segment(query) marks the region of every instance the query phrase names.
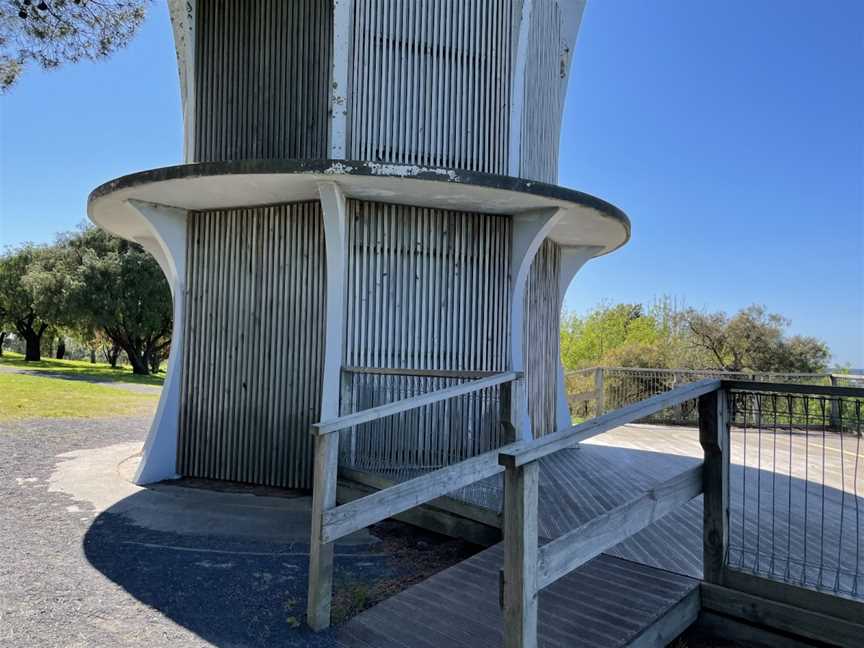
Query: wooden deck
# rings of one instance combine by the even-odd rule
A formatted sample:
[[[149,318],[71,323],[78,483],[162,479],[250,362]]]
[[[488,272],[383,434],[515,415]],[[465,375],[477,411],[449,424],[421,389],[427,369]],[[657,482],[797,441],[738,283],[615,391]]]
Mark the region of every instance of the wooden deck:
[[[663,645],[694,621],[699,605],[697,584],[702,575],[702,507],[701,496],[568,575],[541,593],[539,623],[541,646],[596,646]],[[561,451],[541,461],[539,525],[541,540],[547,542],[613,508],[702,460],[696,429],[637,425],[625,426],[594,438],[577,449]],[[780,439],[779,446],[765,446],[767,441],[751,438],[745,454],[742,436],[733,431],[730,495],[733,545],[750,547],[758,533],[788,547],[794,562],[807,549],[818,545],[820,538],[795,534],[803,512],[797,503],[787,515],[777,502],[786,503],[790,490],[798,495],[811,488],[804,500],[814,506],[812,514],[824,516],[822,531],[826,546],[836,547],[841,534],[840,518],[851,520],[864,509],[860,496],[864,491],[864,445],[841,448],[827,444],[814,450],[825,457],[826,472],[814,478],[793,466],[790,476],[759,481],[760,472],[788,465],[789,453],[801,457],[809,443],[801,438]],[[364,612],[340,629],[342,646],[466,646],[492,646],[501,645],[501,614],[498,603],[498,579],[502,550],[497,545]],[[856,549],[855,528],[847,522],[839,552],[819,557],[832,575],[838,564],[848,572],[864,559]],[[500,505],[500,477],[458,492],[458,498],[496,511]],[[736,526],[736,511],[746,503],[749,511],[773,505],[778,509],[757,525],[745,518]],[[759,557],[766,562],[778,558],[775,552]],[[862,464],[854,474],[851,461]]]

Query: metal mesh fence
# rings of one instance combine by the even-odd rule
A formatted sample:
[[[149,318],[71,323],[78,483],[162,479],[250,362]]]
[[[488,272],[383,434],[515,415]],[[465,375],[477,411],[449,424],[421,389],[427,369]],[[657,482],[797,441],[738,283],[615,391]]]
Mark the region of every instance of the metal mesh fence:
[[[729,409],[731,418],[730,521],[729,567],[790,583],[860,598],[864,596],[864,544],[862,520],[864,513],[864,451],[862,411],[864,398],[732,390],[729,394]]]

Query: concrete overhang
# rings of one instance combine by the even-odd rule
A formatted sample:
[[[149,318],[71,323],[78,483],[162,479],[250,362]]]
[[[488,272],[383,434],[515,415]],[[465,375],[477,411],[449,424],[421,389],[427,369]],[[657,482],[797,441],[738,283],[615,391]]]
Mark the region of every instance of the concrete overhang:
[[[548,236],[557,243],[569,246],[597,246],[599,255],[615,250],[630,238],[630,221],[620,209],[594,196],[559,186],[519,178],[468,171],[415,166],[340,160],[254,160],[188,164],[155,169],[121,177],[97,187],[88,198],[88,215],[93,222],[110,232],[130,240],[149,235],[148,225],[129,201],[139,201],[190,210],[214,210],[318,199],[318,182],[337,182],[348,198],[497,214],[517,214],[541,209],[556,208],[562,210],[562,217]]]

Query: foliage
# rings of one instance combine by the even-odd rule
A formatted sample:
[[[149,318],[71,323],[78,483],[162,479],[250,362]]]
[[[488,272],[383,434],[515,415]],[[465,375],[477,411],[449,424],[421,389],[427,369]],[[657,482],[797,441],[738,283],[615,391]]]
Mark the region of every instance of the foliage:
[[[2,372],[0,376],[0,421],[47,417],[52,418],[95,418],[144,415],[151,415],[158,400],[158,393],[138,393],[117,387],[94,384],[86,381],[36,376],[19,373]]]
[[[144,375],[157,368],[169,347],[172,324],[172,300],[164,275],[155,260],[138,245],[123,240],[91,226],[61,236],[56,244],[49,246],[25,245],[0,257],[0,307],[26,344],[26,360],[40,361],[43,334],[66,337],[71,334],[94,350],[101,347],[107,359],[115,361],[122,349],[128,358],[134,373]]]
[[[764,306],[751,305],[731,317],[722,312],[704,313],[691,309],[684,314],[693,344],[704,349],[712,360],[713,367],[729,371],[784,372],[820,372],[826,369],[831,354],[826,344],[812,337],[795,336],[787,338],[784,333],[790,321],[778,314],[768,313]]]
[[[155,260],[139,245],[117,238],[95,227],[87,227],[75,234],[67,237],[62,244],[75,270],[75,286],[70,299],[70,310],[79,326],[102,331],[114,344],[125,352],[136,374],[148,374],[153,364],[158,365],[153,356],[160,358],[163,350],[169,346],[172,327],[172,300],[164,275]]]
[[[32,62],[45,69],[53,69],[65,63],[101,59],[126,46],[134,36],[144,19],[147,0],[0,0],[0,89],[7,90],[15,83],[26,66]]]
[[[587,317],[581,318],[574,314],[565,315],[562,321],[561,336],[561,351],[562,361],[565,366],[572,368],[596,364],[609,353],[626,346],[631,347],[657,344],[660,334],[656,320],[652,317],[644,315],[642,305],[624,304],[603,305],[589,313]]]
[[[51,247],[28,244],[16,250],[9,251],[0,258],[0,307],[4,314],[4,319],[11,323],[15,330],[26,342],[28,359],[40,360],[42,337],[51,324],[65,317],[69,290],[69,278],[64,271],[58,256]]]
[[[731,371],[799,372],[804,373],[825,371],[831,352],[824,343],[812,337],[787,336],[788,319],[768,312],[763,306],[754,305],[743,309],[731,317],[721,312],[707,313],[692,309],[679,310],[669,299],[662,299],[649,308],[633,304],[601,305],[582,318],[572,313],[563,317],[561,335],[561,353],[564,366],[572,369],[593,366],[653,367],[660,368],[720,369]]]

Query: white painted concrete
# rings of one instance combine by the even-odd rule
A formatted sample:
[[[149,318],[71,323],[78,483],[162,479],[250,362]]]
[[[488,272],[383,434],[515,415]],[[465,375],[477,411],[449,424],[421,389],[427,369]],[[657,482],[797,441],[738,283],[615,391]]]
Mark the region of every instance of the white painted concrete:
[[[498,214],[512,214],[547,208],[561,209],[562,215],[548,237],[562,245],[601,245],[605,254],[623,245],[629,239],[629,223],[582,202],[475,184],[460,176],[459,172],[440,170],[444,181],[417,179],[415,174],[437,170],[408,165],[373,165],[374,176],[353,174],[351,163],[335,163],[323,172],[310,172],[201,175],[154,181],[144,181],[92,199],[88,205],[88,216],[101,227],[130,241],[148,233],[145,222],[126,202],[131,199],[193,210],[209,210],[319,199],[318,184],[322,182],[338,182],[345,197],[437,208]]]
[[[525,355],[524,332],[526,283],[532,262],[540,246],[554,226],[562,218],[561,209],[544,209],[514,215],[512,230],[512,249],[511,264],[513,276],[511,300],[510,335],[511,346],[510,353],[510,370],[518,372],[525,372]],[[531,440],[531,429],[527,399],[527,390],[520,388],[511,397],[513,401],[522,401],[514,404],[513,410],[519,418],[517,429],[521,430],[524,440]],[[524,378],[520,383],[524,384]]]
[[[145,484],[177,477],[176,461],[179,430],[181,399],[181,374],[184,339],[185,278],[186,274],[186,210],[129,200],[128,206],[137,213],[146,225],[150,235],[139,235],[135,240],[155,257],[166,276],[173,295],[173,322],[172,342],[168,362],[168,371],[160,399],[134,480],[136,484]]]
[[[184,161],[189,162],[194,161],[195,131],[194,117],[195,113],[195,39],[196,35],[195,24],[195,19],[197,0],[168,0],[169,10],[171,18],[178,66],[179,82],[184,125]]]
[[[565,295],[576,274],[586,262],[596,256],[601,249],[590,246],[561,247],[561,263],[559,273],[559,286],[558,307],[559,317],[562,312]],[[571,419],[567,397],[563,366],[559,357],[556,396],[556,430],[565,429],[571,427]]]
[[[354,0],[333,0],[333,31],[332,76],[330,87],[330,158],[335,159],[345,159],[347,147],[347,115],[349,103],[349,73],[352,46]]]
[[[347,213],[345,196],[336,182],[325,182],[318,185],[322,208],[324,224],[327,265],[326,328],[321,411],[321,421],[339,417],[341,368],[344,351],[346,304],[347,224]]]

